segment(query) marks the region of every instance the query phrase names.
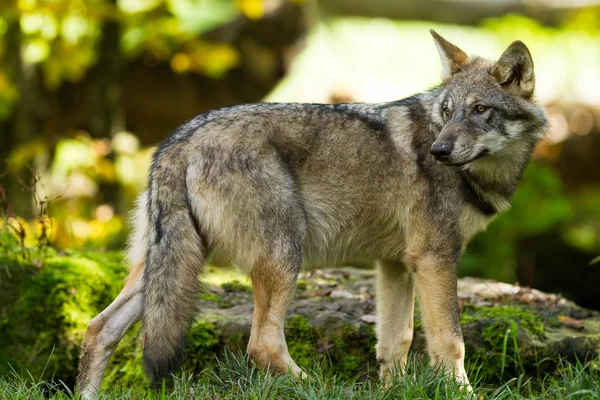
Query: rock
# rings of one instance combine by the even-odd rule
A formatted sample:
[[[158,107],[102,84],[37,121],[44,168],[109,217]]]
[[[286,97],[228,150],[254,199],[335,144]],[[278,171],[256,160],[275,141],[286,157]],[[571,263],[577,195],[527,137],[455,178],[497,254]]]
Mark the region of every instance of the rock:
[[[566,327],[576,330],[581,330],[585,329],[585,326],[582,321],[566,316],[558,315],[558,320]]]
[[[488,381],[499,383],[522,373],[553,372],[557,366],[559,358],[571,360],[583,360],[600,351],[600,315],[595,311],[584,309],[558,295],[541,292],[537,290],[499,282],[474,278],[461,278],[458,284],[461,318],[467,351],[467,360],[474,368],[481,368],[479,376]],[[374,270],[345,267],[302,273],[299,278],[301,284],[289,310],[286,332],[290,352],[300,366],[312,367],[315,359],[333,372],[349,376],[375,377],[376,373],[375,344],[375,313]],[[252,308],[252,294],[246,290],[233,293],[226,292],[218,295],[220,300],[203,301],[199,321],[208,321],[213,325],[220,342],[233,349],[244,350],[250,329]],[[415,319],[415,337],[412,348],[414,353],[425,354],[426,344],[417,304]],[[219,303],[240,303],[232,308],[222,308]],[[505,360],[503,369],[501,359]]]
[[[376,323],[377,319],[376,315],[368,314],[369,315],[365,315],[361,316],[361,321],[372,324]]]

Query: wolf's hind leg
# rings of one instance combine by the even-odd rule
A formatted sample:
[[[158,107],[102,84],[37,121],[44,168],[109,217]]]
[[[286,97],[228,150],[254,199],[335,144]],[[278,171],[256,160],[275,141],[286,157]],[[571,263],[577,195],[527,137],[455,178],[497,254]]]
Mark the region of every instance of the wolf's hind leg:
[[[376,347],[378,360],[381,364],[380,371],[380,379],[385,380],[390,379],[390,374],[397,368],[403,369],[406,365],[408,353],[413,339],[414,287],[412,273],[401,263],[380,262],[377,269],[377,289],[376,293],[377,323],[377,332],[378,342]]]
[[[132,270],[122,291],[108,307],[94,318],[88,325],[83,341],[79,366],[79,374],[77,380],[77,391],[82,398],[89,399],[94,397],[98,392],[104,372],[113,353],[126,331],[136,322],[140,320],[142,314],[143,292],[143,263]]]
[[[303,373],[289,355],[284,333],[284,323],[289,303],[293,297],[295,290],[298,271],[299,266],[291,265],[284,265],[272,259],[263,259],[254,266],[251,272],[255,306],[248,349],[249,354],[259,366],[274,369],[282,373],[290,372],[297,377],[302,377]]]

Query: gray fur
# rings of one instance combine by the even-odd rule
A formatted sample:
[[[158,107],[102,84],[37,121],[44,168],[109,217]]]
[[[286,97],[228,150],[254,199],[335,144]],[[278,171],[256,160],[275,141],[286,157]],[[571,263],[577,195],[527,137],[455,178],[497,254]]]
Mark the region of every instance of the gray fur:
[[[413,285],[421,296],[430,354],[434,362],[450,362],[458,379],[469,384],[463,367],[464,351],[456,301],[456,267],[467,243],[474,234],[484,228],[494,215],[506,209],[534,147],[548,128],[544,113],[521,88],[532,89],[533,63],[522,43],[508,50],[500,64],[466,56],[459,48],[434,35],[446,70],[443,85],[400,101],[377,104],[282,104],[266,103],[236,106],[208,112],[179,127],[155,152],[149,183],[145,233],[133,247],[147,249],[143,278],[145,291],[144,324],[146,369],[157,382],[176,366],[180,340],[194,316],[199,273],[205,260],[216,250],[252,276],[258,308],[260,295],[279,315],[274,321],[266,321],[269,310],[256,311],[255,320],[263,326],[253,329],[250,351],[264,361],[274,356],[259,337],[264,330],[276,340],[284,334],[280,320],[293,293],[293,286],[274,292],[268,276],[286,277],[285,282],[294,282],[300,266],[332,265],[348,261],[380,262],[386,274],[408,293],[401,296],[383,282],[377,296],[384,301],[400,301],[409,315]],[[406,355],[394,345],[406,350],[413,332],[395,332],[400,327],[412,330],[412,323],[393,322],[404,315],[390,315],[394,305],[380,308],[385,325],[379,330],[378,358],[386,368]],[[282,360],[271,360],[271,364],[300,374],[282,342]],[[444,140],[453,150],[439,162],[430,153],[433,145]],[[389,335],[402,335],[398,341]]]

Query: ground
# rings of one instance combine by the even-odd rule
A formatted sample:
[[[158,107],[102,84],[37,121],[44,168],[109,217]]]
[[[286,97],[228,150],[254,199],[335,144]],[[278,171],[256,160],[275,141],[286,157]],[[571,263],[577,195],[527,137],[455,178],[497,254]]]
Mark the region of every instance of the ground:
[[[438,389],[457,392],[459,388],[445,381],[442,373],[429,369],[424,356],[425,341],[418,311],[415,316],[416,333],[411,354],[411,368],[421,376],[398,377],[402,387],[384,393],[376,378],[374,270],[347,267],[301,273],[296,297],[290,307],[286,328],[290,353],[299,365],[309,372],[310,380],[299,382],[254,370],[243,355],[249,334],[252,311],[252,295],[248,280],[231,268],[209,267],[204,278],[205,289],[200,295],[201,312],[188,337],[184,374],[176,378],[176,392],[166,391],[177,398],[182,387],[197,394],[212,390],[218,398],[252,398],[271,387],[273,393],[292,392],[291,398],[330,398],[336,390],[356,398],[376,398],[395,393],[401,397],[413,390],[436,394]],[[502,398],[503,393],[537,395],[545,391],[576,386],[571,392],[577,392],[599,382],[600,314],[583,308],[559,296],[513,285],[465,277],[458,282],[461,318],[467,349],[467,368],[477,391]],[[51,250],[48,254],[0,259],[0,299],[0,397],[7,393],[37,393],[42,388],[59,387],[63,393],[73,386],[81,337],[90,318],[108,304],[119,289],[126,272],[120,261],[121,253],[61,253]],[[116,352],[106,374],[104,386],[114,398],[126,398],[129,389],[143,394],[147,387],[141,365],[141,349],[138,326],[126,335]],[[228,379],[247,385],[248,393],[227,386]],[[231,396],[224,396],[223,391],[231,390]]]

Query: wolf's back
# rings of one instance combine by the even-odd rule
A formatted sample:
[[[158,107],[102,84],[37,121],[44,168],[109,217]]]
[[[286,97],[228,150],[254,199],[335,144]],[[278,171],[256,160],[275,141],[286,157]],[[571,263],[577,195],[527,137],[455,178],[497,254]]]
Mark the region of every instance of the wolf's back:
[[[168,378],[181,361],[184,334],[194,318],[196,311],[199,283],[198,276],[204,263],[204,248],[189,204],[186,180],[187,161],[180,154],[182,143],[177,143],[164,149],[160,148],[155,155],[147,193],[147,247],[144,274],[144,306],[143,315],[144,353],[144,365],[146,373],[154,384],[160,385],[163,378]]]

